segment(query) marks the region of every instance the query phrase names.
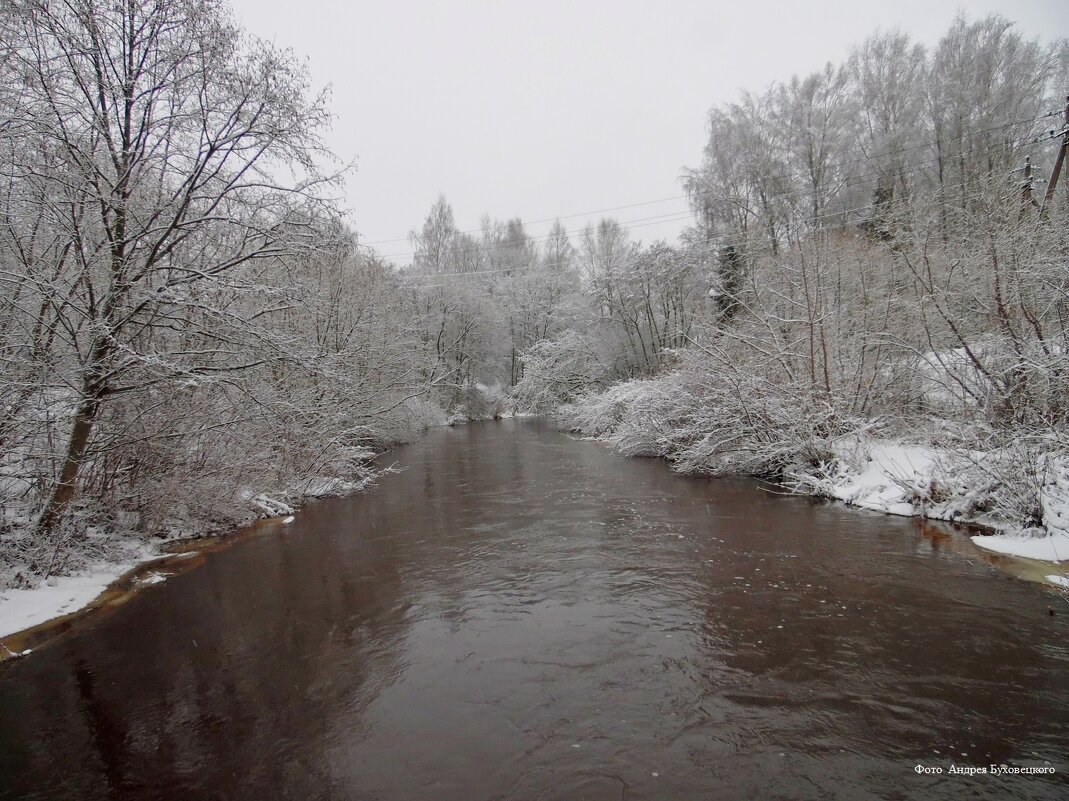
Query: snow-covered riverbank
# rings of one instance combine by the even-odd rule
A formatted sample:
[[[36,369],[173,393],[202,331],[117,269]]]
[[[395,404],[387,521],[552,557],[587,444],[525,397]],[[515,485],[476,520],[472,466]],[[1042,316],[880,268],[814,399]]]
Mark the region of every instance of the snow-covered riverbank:
[[[969,484],[969,468],[998,458],[992,454],[971,454],[969,461],[945,449],[872,438],[837,441],[834,445],[836,459],[815,472],[797,476],[797,490],[836,499],[860,508],[891,514],[976,524],[994,530],[993,534],[972,536],[972,541],[979,547],[1014,557],[1054,563],[1069,561],[1069,484],[1063,464],[1049,468],[1039,493],[1045,528],[1014,526],[986,507],[983,485]],[[1051,584],[1066,585],[1061,569],[1052,566]]]
[[[782,402],[733,406],[713,406],[691,390],[682,372],[656,378],[621,382],[600,393],[590,393],[558,408],[557,415],[567,429],[604,441],[625,456],[660,456],[681,472],[702,475],[742,475],[775,476],[793,492],[835,499],[864,510],[972,525],[990,531],[970,537],[976,547],[1031,562],[1026,573],[1065,588],[1069,582],[1069,458],[1057,439],[987,440],[1002,443],[966,448],[969,436],[951,425],[945,431],[929,420],[910,436],[895,436],[889,428],[848,418],[833,426],[825,409],[808,417],[795,411],[792,418]]]
[[[6,643],[5,639],[98,605],[102,597],[117,583],[132,574],[132,587],[137,588],[162,582],[175,571],[174,566],[186,559],[197,556],[200,549],[175,551],[174,547],[193,540],[207,548],[215,547],[232,533],[248,530],[257,522],[251,515],[246,522],[227,531],[199,536],[187,531],[176,531],[172,537],[146,541],[132,532],[125,535],[96,533],[97,537],[107,540],[106,546],[97,549],[105,557],[85,563],[63,575],[53,575],[37,580],[29,587],[0,589],[0,661],[21,654]],[[260,519],[264,524],[273,521],[285,525],[294,521],[293,508],[285,503],[261,494],[246,493],[251,506],[267,516]],[[367,484],[350,483],[343,485],[354,492]],[[306,497],[313,498],[332,493],[307,493]]]
[[[53,619],[77,612],[92,604],[110,585],[141,563],[159,558],[161,554],[152,546],[142,544],[138,558],[119,563],[102,562],[89,566],[73,575],[52,577],[29,589],[9,589],[0,591],[0,639],[34,627]],[[12,656],[10,652],[0,647],[0,658]]]
[[[25,561],[10,560],[5,570],[0,570],[0,660],[20,655],[5,644],[5,639],[41,625],[79,612],[94,605],[115,584],[133,571],[136,585],[153,584],[165,580],[170,573],[167,569],[145,571],[155,561],[168,562],[197,554],[192,552],[175,555],[167,547],[192,537],[210,547],[229,532],[241,531],[256,523],[275,521],[283,525],[293,522],[297,505],[323,497],[350,494],[367,488],[390,467],[368,468],[366,474],[355,480],[318,478],[302,481],[282,493],[267,494],[246,487],[235,493],[247,512],[243,519],[233,519],[230,526],[216,530],[203,530],[187,521],[180,527],[173,527],[168,537],[147,541],[135,532],[108,532],[89,524],[84,527],[86,546],[83,551],[96,557],[78,555],[73,566],[63,565],[61,574],[39,578]],[[447,418],[443,413],[435,425],[465,424],[480,415],[485,419],[514,416],[511,409],[503,411],[489,389],[479,386],[468,402],[477,406]],[[11,537],[28,537],[29,514],[21,511],[11,529],[24,531]],[[363,455],[365,465],[370,465],[376,454],[368,449]],[[489,398],[481,406],[482,395]]]

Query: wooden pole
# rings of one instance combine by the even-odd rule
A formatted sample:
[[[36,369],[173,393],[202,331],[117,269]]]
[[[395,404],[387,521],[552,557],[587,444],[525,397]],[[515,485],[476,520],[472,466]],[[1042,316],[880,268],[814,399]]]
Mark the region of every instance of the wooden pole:
[[[1031,205],[1039,209],[1040,205],[1033,196],[1032,191],[1034,181],[1032,175],[1032,168],[1030,156],[1026,156],[1023,171],[1023,181],[1021,191],[1021,208],[1019,214],[1019,221],[1023,220],[1025,214]]]
[[[1048,207],[1052,201],[1054,196],[1056,187],[1065,158],[1067,149],[1069,149],[1069,129],[1063,134],[1062,141],[1045,195],[1041,212],[1041,218],[1046,212]],[[1064,114],[1064,119],[1066,126],[1069,126],[1069,96],[1066,97],[1067,102]]]
[[[1025,156],[1025,164],[1023,169],[1024,179],[1022,186],[1022,207],[1026,209],[1028,205],[1035,202],[1032,196],[1032,169],[1030,156]]]

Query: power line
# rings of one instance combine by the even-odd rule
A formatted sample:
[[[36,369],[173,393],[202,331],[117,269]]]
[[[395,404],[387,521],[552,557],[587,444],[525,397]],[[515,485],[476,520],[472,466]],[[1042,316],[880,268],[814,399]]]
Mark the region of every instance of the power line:
[[[669,197],[584,212],[528,221],[523,221],[525,225],[535,225],[580,217],[586,217],[599,214],[673,201],[688,197],[685,195],[678,195]],[[360,243],[364,245],[386,244],[411,241],[409,237],[401,238]],[[459,234],[470,234],[481,233],[483,228],[455,232]],[[491,226],[492,229],[499,229],[507,226],[508,221]]]
[[[534,220],[523,222],[528,226],[618,211],[680,200],[688,200],[696,196],[710,194],[713,190],[707,190],[629,204]],[[917,150],[937,146],[937,142],[929,141],[891,151],[842,162],[838,162],[836,166],[843,167],[868,162]],[[1056,111],[1030,118],[1016,120],[987,128],[966,132],[967,136],[975,136],[1062,115],[1063,111]],[[370,241],[358,243],[361,247],[412,241],[407,237]],[[769,180],[784,180],[807,176],[803,171],[762,176]],[[484,229],[480,228],[454,232],[458,235],[481,233]],[[491,226],[491,230],[499,230],[507,225],[507,221]],[[1018,140],[1015,144],[1022,144],[1025,140]],[[387,255],[382,258],[393,258]],[[406,254],[395,254],[401,256]]]
[[[546,268],[565,266],[562,262],[540,263],[532,268],[508,268],[448,273],[398,274],[407,281],[435,280],[455,277],[480,278],[504,273],[509,275],[539,273]],[[681,247],[681,252],[688,255],[696,251],[706,251],[710,248],[726,243],[737,241],[737,234],[723,234]],[[819,221],[841,217],[875,208],[877,204],[871,203],[860,206],[828,212],[817,216],[804,219],[801,223],[808,225]],[[620,227],[624,231],[658,224],[664,221],[658,217],[636,219],[635,224]],[[845,222],[835,225],[822,225],[819,231],[838,230],[855,227],[857,221]],[[511,243],[494,243],[490,247],[478,246],[468,252],[479,252],[510,244]],[[934,165],[925,163],[900,171],[906,173],[930,168]],[[1021,137],[1008,143],[1015,146],[1033,141],[1030,137]],[[627,266],[634,264],[639,254],[633,253],[621,264]],[[447,282],[438,284],[417,284],[422,288],[435,288],[451,285]],[[686,211],[680,219],[684,219],[691,216],[691,212]],[[979,153],[989,152],[995,148],[975,152]],[[527,241],[534,241],[536,237],[529,237]],[[654,222],[641,222],[645,219]]]
[[[679,222],[692,218],[693,213],[689,208],[667,214],[624,221],[618,224],[624,231],[672,222]],[[504,241],[477,244],[460,250],[460,254],[467,255],[493,252],[500,249],[512,247],[515,243]],[[836,186],[837,191],[865,184],[870,178],[879,176],[879,171],[871,171],[850,176]],[[873,203],[856,208],[829,212],[815,217],[807,217],[802,221],[807,224],[853,212],[873,208]],[[977,155],[1001,149],[1006,143],[1014,147],[1034,141],[1031,135],[1014,139],[989,148],[972,151]],[[898,175],[933,169],[938,165],[926,162],[898,170]],[[407,251],[380,255],[384,259],[413,259],[419,251]],[[526,237],[525,244],[535,244],[550,239],[554,234],[549,233]],[[775,179],[781,176],[763,176],[767,178]],[[702,194],[712,194],[712,189]],[[464,232],[455,232],[458,236]]]
[[[402,272],[397,275],[408,281],[416,281],[424,279],[434,281],[444,278],[462,277],[477,278],[501,274],[539,274],[546,268],[567,266],[566,262],[546,262],[530,268],[506,268],[463,272],[408,274]],[[705,239],[699,242],[679,248],[682,252],[689,255],[694,252],[707,251],[712,247],[735,240],[735,235],[724,234],[719,236]],[[872,208],[873,203],[822,215],[815,219],[825,219],[837,217]],[[839,230],[852,227],[857,223],[846,222],[836,225],[823,226],[820,230]],[[632,253],[622,262],[622,266],[629,266],[635,263],[640,255],[636,253]],[[433,288],[452,285],[448,282],[439,284],[417,284],[421,288]],[[644,227],[638,224],[634,227]],[[657,223],[645,223],[651,225]]]
[[[676,211],[660,215],[625,221],[620,225],[625,229],[688,219],[692,218],[692,213],[689,209]],[[458,248],[459,253],[489,252],[497,249],[510,247],[514,244],[508,241],[477,244],[469,248]],[[548,240],[555,235],[551,233],[532,236],[527,236],[524,243],[535,243]],[[410,251],[406,252],[380,255],[384,259],[411,257],[419,251]],[[636,223],[641,223],[644,225],[631,225]]]

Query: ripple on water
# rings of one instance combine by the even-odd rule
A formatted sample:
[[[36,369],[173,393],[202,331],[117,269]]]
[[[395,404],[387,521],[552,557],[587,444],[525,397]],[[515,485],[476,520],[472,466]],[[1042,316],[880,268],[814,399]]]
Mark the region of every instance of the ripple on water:
[[[752,481],[683,479],[655,460],[620,460],[600,445],[567,439],[539,421],[514,421],[439,432],[395,455],[406,468],[369,492],[308,506],[282,534],[254,537],[216,554],[25,658],[0,667],[1,798],[436,798],[618,799],[801,798],[1064,798],[1069,767],[1069,614],[1048,616],[1045,590],[1007,578],[919,524],[765,492]],[[1052,764],[1059,772],[1052,777],[932,779],[911,772],[916,762],[945,766],[958,763]]]

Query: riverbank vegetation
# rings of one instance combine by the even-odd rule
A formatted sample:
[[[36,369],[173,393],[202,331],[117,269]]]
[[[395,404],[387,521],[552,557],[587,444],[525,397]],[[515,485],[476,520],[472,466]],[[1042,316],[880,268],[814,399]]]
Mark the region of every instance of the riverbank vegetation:
[[[463,409],[455,396],[466,391],[459,368],[420,326],[427,314],[388,264],[360,249],[335,200],[346,171],[322,141],[330,117],[327,96],[312,93],[305,69],[293,54],[244,34],[221,2],[196,0],[55,3],[17,0],[0,9],[0,452],[0,588],[20,587],[100,561],[121,562],[138,553],[140,540],[220,530],[257,514],[280,514],[301,497],[352,488],[372,477],[372,455]]]
[[[556,231],[539,250],[517,220],[506,225],[485,221],[481,236],[433,227],[450,218],[437,207],[417,241],[417,268],[461,286],[477,286],[500,320],[485,353],[501,342],[513,358],[495,371],[524,410],[557,413],[572,430],[606,439],[627,456],[662,456],[684,473],[757,475],[882,510],[977,522],[1028,535],[1056,534],[1043,545],[1046,558],[1069,558],[1069,433],[1067,429],[1069,334],[1069,225],[1066,185],[1054,188],[1054,166],[1066,137],[1065,89],[1069,86],[1069,44],[1028,39],[1003,18],[959,19],[933,50],[926,50],[899,32],[875,34],[845,61],[711,110],[705,156],[683,179],[696,220],[677,246],[634,244],[627,230],[611,219],[583,230],[573,248]]]
[[[666,342],[658,360],[630,381],[605,386],[623,375],[605,372],[592,393],[572,390],[568,371],[578,357],[568,338],[532,353],[532,382],[545,375],[532,397],[555,386],[567,426],[606,439],[626,454],[664,456],[683,472],[750,474],[778,478],[801,490],[857,501],[847,491],[892,444],[906,443],[929,454],[920,470],[902,449],[873,480],[886,496],[875,508],[987,523],[1010,531],[1060,535],[1044,558],[1069,558],[1069,432],[1066,427],[1069,356],[1069,232],[1065,185],[1045,193],[1065,132],[1064,92],[1069,83],[1069,48],[1064,40],[1048,46],[1026,38],[994,16],[974,23],[961,18],[930,53],[899,33],[877,34],[856,49],[848,61],[711,110],[705,159],[684,178],[697,220],[690,249],[709,281],[708,297],[692,292],[694,327],[673,329],[688,340],[683,348]],[[644,335],[663,342],[655,325],[642,325]]]
[[[293,55],[241,32],[222,3],[185,0],[108,4],[14,0],[0,14],[0,301],[0,588],[25,587],[100,560],[123,561],[146,540],[223,529],[256,514],[284,514],[303,497],[352,489],[374,478],[373,455],[433,425],[520,411],[557,414],[573,430],[607,439],[627,455],[661,456],[686,473],[776,477],[803,491],[1042,534],[1069,527],[1069,326],[1069,181],[1045,198],[1063,131],[1069,43],[1030,40],[1002,18],[960,19],[931,51],[897,32],[875,34],[842,63],[711,110],[704,156],[683,178],[695,222],[676,244],[639,242],[637,230],[607,218],[570,234],[559,219],[546,235],[531,235],[522,220],[485,218],[477,230],[460,230],[444,196],[411,235],[411,254],[379,254],[359,241],[336,200],[347,171],[322,140],[330,119],[328,97],[312,92],[304,67]],[[927,453],[920,472],[886,458],[889,441],[903,454]],[[867,483],[873,462],[895,464]]]

